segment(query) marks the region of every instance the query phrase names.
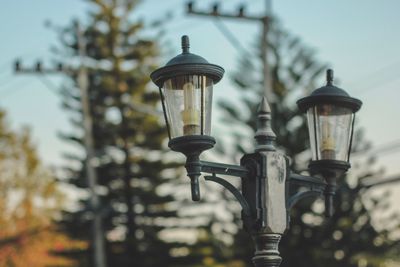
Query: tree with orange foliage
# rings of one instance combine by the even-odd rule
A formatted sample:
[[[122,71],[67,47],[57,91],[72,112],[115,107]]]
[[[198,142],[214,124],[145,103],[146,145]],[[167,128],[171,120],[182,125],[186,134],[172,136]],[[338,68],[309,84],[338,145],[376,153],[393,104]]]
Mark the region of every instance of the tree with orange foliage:
[[[41,165],[36,149],[31,140],[29,130],[25,128],[20,133],[10,130],[5,120],[5,112],[0,110],[0,266],[28,266],[32,267],[53,266],[73,266],[75,262],[56,256],[51,252],[56,252],[72,246],[83,249],[85,245],[84,243],[71,242],[67,237],[56,229],[53,221],[61,208],[64,198],[50,172]]]

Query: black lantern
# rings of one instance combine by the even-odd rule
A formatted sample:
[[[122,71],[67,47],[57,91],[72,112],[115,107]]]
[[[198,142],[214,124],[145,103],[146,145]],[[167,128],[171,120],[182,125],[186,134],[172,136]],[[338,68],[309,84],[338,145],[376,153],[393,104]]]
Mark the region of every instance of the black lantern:
[[[301,99],[297,101],[298,106],[300,110],[307,113],[310,144],[312,152],[312,160],[309,165],[310,170],[312,174],[319,174],[323,176],[327,182],[327,187],[325,191],[327,211],[327,216],[331,215],[333,211],[332,204],[332,197],[335,192],[336,184],[335,180],[350,168],[349,160],[352,142],[354,128],[355,114],[360,108],[362,104],[360,100],[350,97],[343,89],[333,86],[333,72],[330,68],[327,72],[327,85],[315,90],[310,96]]]
[[[183,136],[202,135],[206,135],[210,136],[211,126],[212,93],[213,85],[222,78],[224,71],[222,67],[209,63],[203,58],[189,52],[189,39],[186,35],[182,37],[182,53],[172,59],[163,67],[156,70],[151,74],[151,78],[156,85],[161,89],[160,94],[165,108],[166,120],[170,137],[172,139]]]
[[[198,178],[200,175],[200,167],[194,162],[198,162],[199,156],[203,151],[212,148],[216,142],[211,135],[211,121],[213,85],[220,81],[224,73],[224,69],[217,65],[211,64],[203,58],[189,52],[189,39],[186,35],[182,37],[182,53],[169,61],[165,66],[154,71],[151,75],[152,81],[159,87],[162,104],[170,141],[169,146],[172,150],[180,152],[186,155],[187,159],[186,167],[192,183],[192,196],[193,200],[199,200]]]
[[[318,172],[325,172],[334,170],[339,172],[346,171],[350,168],[349,159],[352,141],[355,117],[355,113],[359,110],[362,104],[360,100],[351,97],[343,90],[333,85],[333,72],[330,68],[327,72],[327,85],[315,90],[310,96],[301,99],[297,101],[298,106],[300,110],[307,113],[310,142],[312,153],[312,160],[310,164],[311,171]]]

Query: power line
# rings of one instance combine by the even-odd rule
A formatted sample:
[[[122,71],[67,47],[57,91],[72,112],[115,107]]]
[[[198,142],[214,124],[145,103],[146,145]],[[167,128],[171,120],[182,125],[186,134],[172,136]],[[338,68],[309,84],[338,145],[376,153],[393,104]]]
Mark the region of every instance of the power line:
[[[371,75],[382,74],[387,74],[389,70],[390,71],[397,70],[399,65],[400,65],[400,60],[397,60],[397,61],[389,63],[389,64],[382,66],[375,70],[371,72],[367,75],[363,75],[363,76],[357,79],[358,80],[360,80],[365,83],[369,83],[367,78],[371,78]],[[355,84],[360,82],[354,82],[350,84]]]
[[[270,74],[268,60],[268,44],[267,40],[271,17],[270,16],[272,8],[270,0],[266,0],[266,8],[264,16],[254,16],[245,14],[245,8],[243,5],[239,7],[236,13],[224,13],[220,12],[219,8],[219,4],[214,4],[210,10],[206,11],[199,10],[194,8],[194,2],[189,2],[186,7],[187,14],[192,15],[196,15],[206,17],[222,18],[231,19],[238,19],[259,22],[262,26],[262,31],[260,43],[261,51],[261,56],[263,65],[262,74],[263,80],[264,94],[270,102],[275,102],[274,96],[272,92],[272,75]],[[226,28],[221,28],[225,36],[229,40],[230,40],[235,47],[241,47],[240,42],[236,41],[234,35],[229,33]]]
[[[370,85],[370,86],[365,88],[361,91],[359,90],[358,94],[364,94],[364,93],[378,89],[381,89],[383,85],[385,85],[389,83],[394,82],[400,79],[399,75],[390,79],[382,82],[379,82],[379,85]],[[400,74],[396,74],[398,75]],[[376,84],[378,84],[377,82]]]
[[[21,79],[19,80],[12,80],[17,82],[16,83],[11,85],[5,86],[7,87],[0,88],[0,100],[4,100],[3,99],[8,97],[21,90],[22,89],[26,88],[26,85],[30,84],[25,80],[27,79]],[[13,90],[9,90],[11,86],[15,88]]]
[[[391,177],[382,179],[374,178],[372,178],[362,181],[361,184],[363,187],[369,188],[381,185],[385,185],[395,183],[400,182],[400,175],[399,175]]]
[[[3,63],[5,64],[0,65],[0,74],[9,70],[9,68],[10,62],[9,61],[7,62]]]
[[[385,84],[394,81],[398,80],[400,75],[399,75],[398,71],[400,63],[400,61],[396,61],[381,67],[378,69],[368,74],[359,79],[362,82],[354,82],[349,85],[362,84],[360,85],[366,84],[366,87],[361,88],[353,91],[356,93],[363,93],[380,88],[382,84]],[[394,71],[393,75],[394,76],[390,75],[391,79],[387,80],[387,78],[382,79],[379,75],[386,75],[390,73],[389,71],[393,72]],[[371,78],[372,76],[372,80],[371,82]]]
[[[37,76],[42,83],[43,84],[45,85],[48,90],[49,88],[49,92],[50,90],[54,95],[59,96],[60,94],[60,90],[48,79],[44,76],[40,75],[41,76]]]
[[[202,25],[202,24],[197,21],[193,22],[187,23],[183,23],[172,27],[171,28],[167,28],[166,31],[171,32],[176,32],[181,30],[182,29],[189,29],[187,28],[193,29],[198,27]]]
[[[373,149],[371,153],[376,154],[380,154],[385,153],[392,152],[396,151],[400,149],[400,139],[398,139],[381,145],[377,148]]]
[[[0,93],[2,92],[6,93],[1,97],[3,98],[13,94],[14,91],[21,89],[21,87],[14,84],[15,85],[9,84],[12,82],[16,81],[16,77],[15,76],[11,76],[10,79],[0,85]],[[47,89],[56,95],[59,95],[60,93],[56,86],[48,79],[44,76],[40,75],[41,76],[37,76],[40,81],[44,84]],[[11,87],[17,87],[16,89],[12,89],[14,90],[9,92],[11,93],[4,92],[10,88]],[[23,80],[24,82],[26,81],[24,80]],[[18,85],[20,84],[19,82]]]
[[[382,155],[383,154],[391,153],[395,153],[399,151],[400,149],[400,139],[396,139],[396,140],[391,141],[372,148],[371,150],[366,153],[362,152],[355,152],[351,154],[353,158],[354,157],[362,157],[364,156],[369,157],[374,156],[378,154]]]
[[[246,55],[251,55],[243,46],[240,41],[236,37],[222,21],[219,17],[216,17],[214,21],[213,19],[214,24],[218,29],[232,45],[237,51]]]
[[[2,87],[6,86],[12,82],[15,81],[15,76],[14,76],[10,74],[7,78],[2,80],[1,82],[0,80],[0,87]]]
[[[128,103],[126,103],[130,108],[136,111],[144,114],[153,116],[161,118],[163,117],[163,112],[159,111],[158,111],[151,106],[135,101],[131,101]]]

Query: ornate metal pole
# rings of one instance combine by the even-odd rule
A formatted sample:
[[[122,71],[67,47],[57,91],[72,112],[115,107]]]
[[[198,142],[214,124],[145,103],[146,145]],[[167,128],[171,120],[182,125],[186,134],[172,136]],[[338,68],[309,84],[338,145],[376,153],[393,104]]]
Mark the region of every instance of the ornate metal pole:
[[[244,227],[252,237],[255,244],[255,254],[252,260],[255,267],[278,267],[282,260],[278,248],[281,237],[288,227],[289,221],[289,210],[300,200],[306,197],[322,196],[327,184],[319,178],[299,175],[289,172],[289,158],[276,151],[274,144],[276,137],[271,127],[271,111],[266,98],[264,97],[259,107],[257,117],[257,130],[255,134],[256,145],[254,153],[246,154],[242,157],[240,166],[200,161],[201,172],[213,173],[213,176],[205,176],[206,180],[221,184],[235,196],[242,207],[242,218]],[[222,174],[241,177],[242,181],[242,192],[239,191],[227,181],[215,175]]]
[[[255,134],[256,145],[254,153],[245,154],[240,161],[240,166],[228,164],[201,161],[200,156],[203,151],[210,149],[215,145],[215,139],[206,132],[186,133],[182,127],[186,122],[197,126],[197,109],[191,110],[191,118],[182,116],[188,113],[187,105],[199,107],[200,114],[211,114],[211,104],[205,105],[205,97],[184,97],[200,89],[202,95],[207,89],[210,97],[212,85],[217,83],[222,78],[224,71],[220,66],[211,64],[202,57],[188,52],[188,36],[183,36],[183,53],[173,58],[163,67],[158,69],[151,74],[152,81],[159,86],[167,127],[175,131],[169,132],[169,146],[172,150],[183,153],[187,160],[185,166],[192,185],[192,200],[200,200],[198,180],[202,173],[209,173],[209,176],[204,176],[205,180],[215,182],[223,186],[235,196],[242,208],[242,218],[244,227],[252,237],[255,243],[255,254],[252,260],[256,267],[278,267],[282,261],[278,248],[281,237],[289,225],[289,211],[300,199],[325,195],[327,216],[333,214],[332,199],[335,192],[335,181],[350,168],[349,158],[355,114],[361,106],[361,101],[351,97],[343,90],[332,85],[332,71],[328,71],[328,84],[315,90],[310,96],[300,99],[297,103],[300,109],[308,114],[309,127],[313,157],[309,165],[310,173],[316,176],[308,176],[292,173],[289,168],[289,158],[276,151],[274,144],[276,137],[271,128],[271,111],[266,98],[262,98],[257,117],[257,130]],[[227,175],[241,178],[242,187],[240,191],[228,181],[215,175]],[[333,136],[330,130],[334,128],[338,116],[345,116],[347,127],[340,127]],[[347,140],[348,144],[336,146],[333,137],[339,140]],[[200,130],[207,126],[206,120],[200,119]],[[198,85],[199,78],[210,82]],[[324,125],[316,125],[322,119]],[[200,103],[195,99],[201,99]]]
[[[287,227],[286,195],[285,191],[285,187],[287,175],[287,158],[276,151],[274,144],[276,137],[271,127],[271,111],[266,98],[264,97],[259,107],[257,119],[257,130],[255,134],[256,144],[256,153],[250,156],[250,158],[257,154],[263,157],[264,164],[258,167],[262,167],[261,174],[253,178],[248,176],[248,180],[254,179],[258,180],[259,187],[258,189],[260,206],[256,212],[260,212],[260,219],[250,230],[252,236],[255,243],[256,252],[253,258],[253,262],[256,267],[278,267],[282,259],[279,253],[278,247],[281,236]],[[244,193],[244,197],[248,199],[251,195]],[[249,158],[245,156],[244,159]]]

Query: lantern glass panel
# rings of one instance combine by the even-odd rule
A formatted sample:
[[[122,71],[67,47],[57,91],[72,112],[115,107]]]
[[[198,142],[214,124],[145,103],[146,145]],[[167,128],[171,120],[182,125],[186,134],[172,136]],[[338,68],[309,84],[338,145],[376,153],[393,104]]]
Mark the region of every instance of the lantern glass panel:
[[[211,133],[212,90],[213,86],[213,80],[203,75],[186,75],[172,78],[164,82],[163,92],[165,99],[165,103],[168,123],[170,128],[170,132],[171,138],[187,135],[210,135]]]
[[[322,104],[309,108],[307,112],[310,142],[312,153],[312,160],[329,160],[348,161],[348,156],[351,142],[352,122],[354,115],[351,109],[329,104]]]

